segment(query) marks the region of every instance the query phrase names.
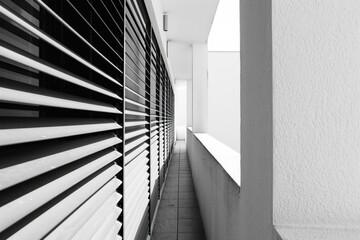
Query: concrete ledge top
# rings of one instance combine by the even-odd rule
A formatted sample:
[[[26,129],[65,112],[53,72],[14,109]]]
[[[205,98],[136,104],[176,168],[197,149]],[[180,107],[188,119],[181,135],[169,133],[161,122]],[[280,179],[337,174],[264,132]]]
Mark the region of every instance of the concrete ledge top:
[[[230,176],[239,186],[241,186],[240,165],[240,154],[231,148],[216,139],[208,134],[204,133],[193,133],[208,151],[218,162]],[[192,131],[192,128],[188,127],[189,130]]]
[[[300,226],[274,226],[275,229],[278,235],[279,240],[360,240],[360,228],[344,227],[343,228],[339,227],[318,226],[314,227],[308,226],[304,227]]]

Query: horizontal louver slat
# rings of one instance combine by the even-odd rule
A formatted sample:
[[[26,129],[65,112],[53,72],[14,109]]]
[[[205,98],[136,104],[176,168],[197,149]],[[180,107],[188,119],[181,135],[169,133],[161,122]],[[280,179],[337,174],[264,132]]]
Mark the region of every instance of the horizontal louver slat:
[[[61,177],[58,178],[53,181],[46,184],[18,198],[13,201],[8,203],[0,208],[0,215],[5,216],[12,216],[5,219],[7,220],[0,223],[0,232],[2,231],[17,221],[24,217],[50,200],[65,191],[69,188],[82,180],[112,161],[116,160],[120,155],[120,153],[113,151],[107,151],[104,153],[99,153],[84,160],[89,163],[74,170]]]
[[[102,205],[90,218],[81,228],[72,238],[72,240],[78,240],[89,239],[94,235],[96,231],[101,225],[109,214],[113,211],[115,210],[117,202],[119,202],[121,198],[121,195],[117,193],[113,193]]]
[[[81,63],[93,70],[97,72],[106,78],[118,85],[122,85],[121,84],[110,76],[105,73],[88,62],[80,57],[64,46],[55,40],[48,36],[40,30],[18,17],[10,11],[5,8],[2,6],[0,6],[0,13],[4,14],[6,16],[10,19],[26,29],[30,32],[47,42],[57,48],[61,51],[67,54]]]
[[[80,98],[61,93],[57,93],[53,91],[46,90],[24,84],[15,84],[8,81],[0,81],[0,101],[4,101],[28,105],[28,104],[35,105],[47,106],[61,108],[67,108],[71,109],[92,111],[99,112],[111,113],[116,114],[121,114],[121,112],[113,106],[99,102],[94,101]]]
[[[37,144],[33,150],[33,148],[20,152],[13,152],[10,154],[3,154],[4,160],[3,164],[4,168],[0,169],[0,190],[2,190],[19,183],[67,164],[120,143],[122,141],[113,134],[109,133],[75,140],[65,141],[62,143],[57,142],[52,144],[46,143]],[[8,165],[6,168],[4,164]]]
[[[149,139],[149,137],[148,136],[144,136],[142,137],[141,137],[137,139],[132,141],[133,142],[127,143],[125,145],[125,152],[127,152],[132,149]]]
[[[91,240],[104,240],[104,239],[118,217],[121,213],[121,209],[119,208],[117,208],[111,212],[103,222],[101,226],[97,229],[96,233],[92,236]]]
[[[64,219],[68,215],[78,207],[89,197],[108,181],[119,171],[120,171],[120,167],[114,165],[103,172],[91,180],[55,205],[39,216],[15,233],[8,239],[39,239],[43,237],[52,229]],[[118,180],[114,180],[114,184],[116,185]]]
[[[87,221],[101,206],[103,202],[111,197],[112,195],[121,184],[121,180],[117,180],[115,185],[110,182],[108,183],[97,192],[78,209],[64,221],[53,231],[45,238],[49,240],[54,239],[63,239],[61,240],[71,239],[80,229]]]
[[[119,100],[122,99],[118,95],[103,88],[80,77],[70,73],[65,70],[51,64],[46,63],[42,60],[35,57],[26,56],[24,53],[22,54],[4,47],[4,43],[0,42],[0,55],[10,60],[38,70],[58,78],[60,78],[65,81],[75,84],[88,89],[105,95]]]
[[[105,237],[104,240],[114,240],[114,239],[117,235],[117,234],[121,227],[121,223],[120,222],[116,222],[111,228],[108,233]]]
[[[84,134],[120,129],[122,127],[112,120],[100,119],[87,120],[75,119],[54,119],[48,120],[40,119],[36,121],[32,119],[24,119],[20,122],[19,119],[7,120],[5,124],[6,128],[0,129],[0,146],[30,142],[47,140]]]

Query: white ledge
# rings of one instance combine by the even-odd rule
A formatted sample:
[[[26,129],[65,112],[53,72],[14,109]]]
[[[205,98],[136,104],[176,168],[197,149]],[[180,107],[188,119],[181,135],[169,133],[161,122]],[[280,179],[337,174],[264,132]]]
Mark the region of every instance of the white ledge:
[[[360,228],[356,227],[345,227],[313,226],[315,227],[307,226],[274,226],[275,229],[278,235],[278,240],[360,240]]]
[[[207,150],[218,162],[229,175],[238,185],[239,187],[241,186],[240,165],[240,154],[231,148],[216,139],[208,134],[204,133],[193,133],[196,137],[203,145]],[[189,130],[192,131],[192,128],[188,127]]]

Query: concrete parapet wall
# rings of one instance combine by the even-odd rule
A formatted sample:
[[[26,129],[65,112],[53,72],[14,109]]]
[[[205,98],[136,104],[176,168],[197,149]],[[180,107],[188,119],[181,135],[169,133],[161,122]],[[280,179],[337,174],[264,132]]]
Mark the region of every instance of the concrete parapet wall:
[[[190,129],[187,129],[186,141],[191,169],[193,177],[194,185],[200,209],[202,219],[207,240],[217,240],[221,239],[232,240],[239,240],[240,232],[239,226],[240,222],[240,185],[229,174],[212,154],[208,150],[203,144],[193,133]]]

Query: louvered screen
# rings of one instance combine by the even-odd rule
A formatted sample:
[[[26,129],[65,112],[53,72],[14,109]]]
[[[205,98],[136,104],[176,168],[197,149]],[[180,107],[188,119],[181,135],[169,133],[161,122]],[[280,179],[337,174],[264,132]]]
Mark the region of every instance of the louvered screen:
[[[126,2],[125,21],[125,122],[125,157],[124,208],[124,239],[145,239],[148,233],[149,219],[149,198],[150,156],[149,111],[150,107],[149,96],[149,79],[148,39],[146,27],[137,8],[137,5],[132,2]]]
[[[122,209],[118,206],[121,199],[122,144],[122,93],[123,53],[121,23],[123,8],[119,1],[104,1],[0,0],[0,149],[1,153],[0,166],[0,239],[116,239],[122,224],[119,220]]]
[[[159,108],[160,104],[159,97],[159,74],[160,70],[159,61],[160,51],[156,44],[155,34],[152,32],[151,47],[151,64],[150,85],[151,93],[150,97],[151,101],[150,117],[151,125],[150,132],[151,130],[151,168],[150,191],[151,200],[150,207],[150,218],[151,220],[154,216],[160,193],[160,189],[159,174],[160,170],[159,159],[159,114],[160,110]]]
[[[150,232],[159,200],[174,140],[173,132],[173,93],[170,81],[160,49],[142,0],[0,0],[0,216],[0,239],[146,239]]]

